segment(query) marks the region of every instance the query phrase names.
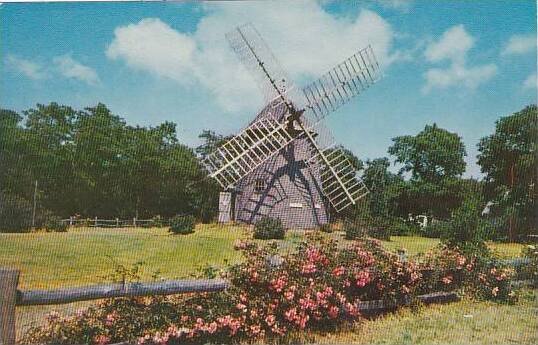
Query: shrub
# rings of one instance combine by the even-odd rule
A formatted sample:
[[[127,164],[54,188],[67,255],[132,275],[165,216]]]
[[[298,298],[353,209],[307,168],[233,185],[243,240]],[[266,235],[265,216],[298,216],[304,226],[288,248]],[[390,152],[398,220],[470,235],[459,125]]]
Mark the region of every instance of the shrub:
[[[476,298],[503,301],[509,301],[513,299],[514,295],[511,289],[510,282],[514,275],[513,269],[501,265],[491,254],[488,250],[479,250],[474,253],[464,251],[460,248],[441,245],[440,247],[426,254],[425,259],[422,263],[421,267],[423,274],[422,291],[449,291],[457,289],[462,289],[465,294]]]
[[[324,224],[322,224],[319,228],[320,231],[323,232],[328,233],[332,233],[333,231],[332,225],[328,223]]]
[[[350,240],[355,239],[369,237],[385,240],[390,240],[390,221],[386,220],[382,218],[369,218],[364,220],[362,219],[348,220],[344,221],[344,224],[343,228],[345,232],[345,238]]]
[[[371,237],[383,240],[390,240],[391,230],[393,223],[391,219],[378,217],[373,219],[371,224],[368,229],[368,235]]]
[[[32,209],[32,205],[30,201],[13,194],[4,193],[0,191],[0,232],[23,232],[31,230]]]
[[[285,230],[283,225],[280,219],[276,218],[267,217],[263,217],[255,224],[253,237],[256,239],[261,239],[265,240],[270,239],[283,239],[285,235]]]
[[[484,241],[487,231],[487,222],[483,220],[480,216],[481,209],[478,200],[471,198],[467,198],[462,204],[454,213],[450,220],[441,226],[442,231],[441,236],[442,241],[451,247],[457,247],[466,252],[472,253],[477,251],[484,251],[485,247]]]
[[[164,221],[160,215],[157,215],[152,218],[151,224],[153,227],[157,227],[160,228],[164,226]]]
[[[110,299],[67,318],[54,313],[48,316],[46,325],[31,329],[20,343],[26,344],[47,343],[62,344],[83,343],[104,344],[122,342],[145,344],[158,344],[253,343],[257,338],[262,343],[302,330],[334,329],[348,322],[360,319],[357,302],[367,300],[408,301],[418,294],[441,290],[459,289],[480,297],[501,300],[510,298],[509,270],[493,266],[493,261],[483,261],[479,258],[466,256],[460,251],[445,246],[433,249],[420,263],[401,260],[398,256],[385,250],[377,239],[358,240],[344,247],[338,246],[336,242],[314,233],[287,254],[280,256],[275,241],[263,247],[251,242],[241,241],[234,246],[243,253],[244,260],[229,268],[225,275],[230,284],[226,291],[204,294]]]
[[[187,216],[177,216],[173,218],[172,219],[170,223],[170,232],[174,233],[175,234],[187,234],[194,233],[195,225],[195,220],[194,216],[190,215],[185,215]]]
[[[365,222],[364,222],[360,220],[352,220],[346,219],[343,223],[343,230],[345,233],[345,238],[349,240],[368,237],[367,236],[367,231]]]
[[[419,228],[419,232],[422,236],[430,238],[440,238],[445,234],[446,234],[450,231],[448,228],[451,224],[447,221],[438,221],[434,223],[430,223],[426,226],[421,228]]]
[[[420,229],[419,225],[413,222],[408,222],[401,218],[394,218],[390,225],[390,234],[397,236],[407,236],[416,235],[420,233]]]
[[[66,223],[62,221],[60,217],[53,215],[48,215],[43,225],[43,227],[46,231],[61,232],[66,232],[68,227]]]
[[[527,245],[522,251],[522,256],[530,261],[525,264],[520,265],[517,271],[519,279],[524,280],[531,280],[534,286],[538,286],[538,249],[536,245]]]

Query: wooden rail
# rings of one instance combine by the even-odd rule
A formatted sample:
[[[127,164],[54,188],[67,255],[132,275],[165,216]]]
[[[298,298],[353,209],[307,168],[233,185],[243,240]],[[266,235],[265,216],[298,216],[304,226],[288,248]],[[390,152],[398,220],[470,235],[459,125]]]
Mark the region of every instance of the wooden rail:
[[[0,345],[15,345],[16,334],[15,319],[15,307],[38,305],[53,305],[117,297],[127,297],[157,295],[167,295],[189,293],[224,291],[228,286],[228,282],[219,279],[207,280],[179,280],[143,283],[113,284],[90,285],[90,286],[50,290],[17,290],[18,280],[20,274],[19,270],[0,268]],[[357,306],[360,312],[367,314],[376,313],[395,308],[398,306],[410,303],[409,299],[399,303],[395,303],[379,300],[360,302]],[[418,299],[425,303],[440,303],[453,301],[459,299],[454,292],[446,293],[442,292],[418,296]]]
[[[162,226],[169,225],[170,221],[167,219],[162,218],[160,219],[139,219],[135,218],[129,219],[121,219],[117,218],[111,219],[101,219],[96,217],[92,218],[79,218],[71,217],[67,219],[62,219],[61,222],[71,227],[83,226],[92,227],[134,227],[141,226],[141,227],[154,225],[152,224],[156,223],[160,223]]]
[[[23,291],[17,289],[20,270],[0,268],[0,345],[15,345],[16,334],[15,319],[16,307],[38,305],[53,305],[117,297],[127,297],[157,295],[168,295],[190,293],[224,291],[227,287],[227,282],[219,279],[209,280],[177,280],[157,282],[141,283],[115,284],[89,285],[91,286],[49,290],[29,290]]]
[[[48,290],[29,290],[23,291],[17,289],[20,270],[0,268],[0,345],[15,345],[16,334],[15,319],[16,306],[53,305],[117,297],[127,297],[157,295],[167,295],[188,293],[211,292],[224,291],[228,286],[228,282],[217,279],[209,280],[178,280],[144,283],[110,284],[93,285],[82,287]],[[357,307],[360,312],[366,314],[377,313],[411,303],[410,298],[398,303],[394,303],[380,300],[368,301],[362,301],[358,303]],[[458,296],[453,292],[438,292],[417,296],[417,299],[424,303],[444,303],[458,300]],[[504,260],[503,263],[517,267],[523,265],[528,264],[529,260],[525,258],[510,260]]]
[[[176,280],[174,281],[168,281],[144,283],[114,284],[92,285],[83,287],[69,288],[53,290],[38,290],[18,291],[16,305],[19,306],[42,305],[53,305],[70,303],[78,301],[84,301],[117,297],[127,297],[157,295],[166,295],[201,292],[211,292],[222,291],[227,287],[227,283],[222,280]]]

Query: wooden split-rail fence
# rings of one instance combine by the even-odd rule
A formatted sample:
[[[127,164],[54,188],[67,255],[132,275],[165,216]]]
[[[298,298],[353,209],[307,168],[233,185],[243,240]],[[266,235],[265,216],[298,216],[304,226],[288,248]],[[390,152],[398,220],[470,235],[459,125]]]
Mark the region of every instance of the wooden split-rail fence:
[[[228,285],[226,281],[218,279],[204,280],[176,280],[141,283],[129,283],[123,284],[119,283],[95,285],[91,285],[83,287],[67,288],[52,290],[18,290],[20,271],[14,269],[0,268],[0,345],[15,345],[16,337],[16,308],[20,307],[40,305],[55,305],[83,301],[120,297],[128,297],[158,295],[168,295],[190,293],[211,292],[224,291]],[[375,313],[394,308],[399,305],[379,300],[377,301],[362,301],[356,306],[363,314]],[[424,303],[442,303],[455,301],[459,298],[452,292],[438,292],[417,297]],[[406,300],[399,304],[406,304],[412,301]]]
[[[101,219],[97,217],[91,218],[84,218],[70,217],[70,218],[60,220],[65,224],[71,227],[110,227],[114,228],[131,227],[141,227],[160,226],[164,226],[168,225],[169,221],[165,219],[140,219],[136,218],[128,219],[122,219],[118,218],[110,219]]]

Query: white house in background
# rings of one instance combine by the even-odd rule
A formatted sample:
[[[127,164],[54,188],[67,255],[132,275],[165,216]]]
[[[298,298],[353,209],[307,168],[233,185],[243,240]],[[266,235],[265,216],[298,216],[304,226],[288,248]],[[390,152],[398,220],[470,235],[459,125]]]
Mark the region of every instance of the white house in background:
[[[422,228],[426,227],[427,225],[433,221],[433,218],[425,215],[418,215],[414,216],[411,214],[409,214],[408,217],[409,221],[415,222],[416,223]]]

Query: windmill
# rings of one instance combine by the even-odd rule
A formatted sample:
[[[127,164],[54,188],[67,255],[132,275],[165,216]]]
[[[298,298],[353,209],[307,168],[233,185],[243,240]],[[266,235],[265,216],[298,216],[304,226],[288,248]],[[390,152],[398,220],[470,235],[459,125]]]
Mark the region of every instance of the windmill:
[[[359,51],[301,90],[297,90],[252,23],[238,27],[226,35],[228,42],[243,64],[255,78],[262,91],[266,104],[249,125],[226,141],[204,158],[203,163],[212,178],[218,182],[224,191],[220,193],[219,206],[219,222],[238,221],[254,223],[263,216],[280,218],[287,228],[314,228],[329,221],[329,209],[339,212],[355,204],[368,193],[368,189],[357,175],[356,170],[341,147],[336,145],[329,131],[321,122],[326,116],[379,80],[379,67],[370,45]]]

